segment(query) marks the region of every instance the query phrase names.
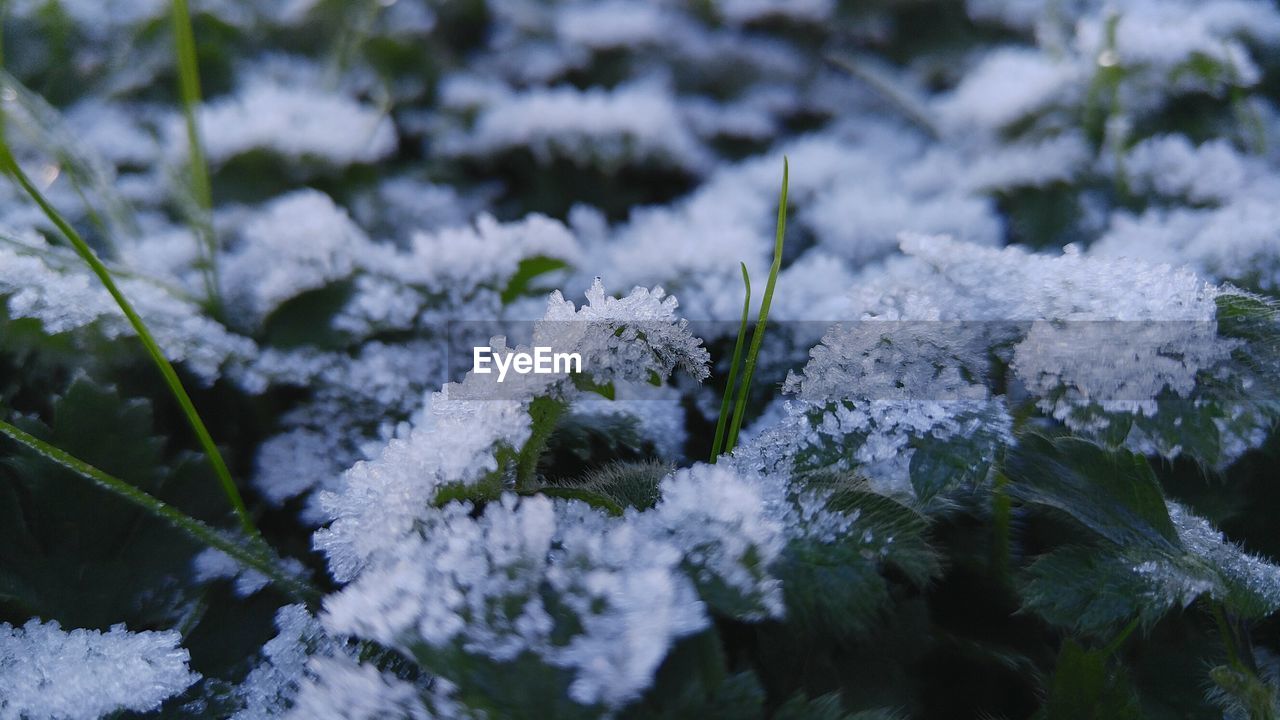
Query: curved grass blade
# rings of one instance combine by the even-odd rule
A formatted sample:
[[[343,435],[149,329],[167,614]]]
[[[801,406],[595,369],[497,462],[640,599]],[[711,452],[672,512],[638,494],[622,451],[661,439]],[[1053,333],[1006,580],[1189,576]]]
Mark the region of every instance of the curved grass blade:
[[[787,203],[789,179],[789,160],[784,155],[784,170],[778,210],[774,256],[747,358],[731,425],[724,452],[731,452],[735,446],[743,420],[750,388],[760,349],[762,345],[772,298],[781,265],[787,216]]]
[[[736,385],[741,357],[747,331],[747,326],[750,307],[751,291],[749,274],[745,263],[740,263],[745,290],[745,294],[740,324],[736,340],[729,373],[723,397],[714,438],[710,462],[714,464],[724,449],[725,434]]]
[[[135,487],[124,481],[94,467],[0,419],[0,434],[8,437],[53,462],[93,482],[101,488],[126,500],[170,524],[196,541],[223,552],[244,565],[264,574],[282,590],[302,601],[313,601],[319,597],[318,592],[303,580],[282,569],[268,552],[265,543],[255,543],[263,552],[253,552],[221,534],[214,528]]]
[[[146,325],[116,284],[108,269],[76,231],[47,200],[31,182],[13,157],[0,124],[0,170],[10,175],[37,204],[95,274],[126,316],[181,408],[197,437],[237,516],[244,531],[252,537],[260,537],[226,465],[214,442],[172,365],[162,352]]]

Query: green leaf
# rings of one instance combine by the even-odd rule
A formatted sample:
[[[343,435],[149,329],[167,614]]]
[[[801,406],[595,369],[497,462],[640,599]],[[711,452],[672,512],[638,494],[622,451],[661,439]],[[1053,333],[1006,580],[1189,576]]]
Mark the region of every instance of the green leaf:
[[[1181,545],[1166,507],[1161,489],[1151,468],[1144,458],[1123,450],[1109,451],[1087,441],[1074,438],[1051,439],[1030,433],[1022,438],[1006,459],[1005,472],[1011,481],[1005,488],[1011,497],[1024,503],[1051,508],[1067,515],[1098,535],[1120,546],[1137,545],[1175,552]]]
[[[333,318],[344,308],[354,292],[354,282],[344,281],[330,284],[324,287],[304,292],[281,303],[264,321],[261,333],[264,343],[270,346],[284,349],[307,347],[335,350],[346,347],[350,338],[333,327]]]
[[[859,554],[864,557],[868,556],[880,565],[894,568],[917,586],[924,586],[941,573],[941,564],[937,553],[927,539],[929,520],[915,510],[860,483],[856,483],[834,494],[828,505],[830,509],[846,513],[856,513],[857,517],[851,539],[857,541]]]
[[[991,464],[982,459],[987,455],[986,448],[978,446],[975,442],[976,438],[963,437],[945,441],[941,441],[931,437],[926,437],[917,442],[909,464],[909,472],[912,486],[919,501],[925,502],[956,487],[973,483],[986,477]]]
[[[129,619],[145,626],[173,620],[186,592],[176,588],[170,579],[187,575],[191,557],[201,548],[176,531],[123,500],[110,495],[44,458],[25,452],[13,452],[13,444],[0,446],[0,500],[6,508],[6,542],[0,543],[0,587],[23,588],[22,603],[33,603],[42,616],[54,618],[74,627],[102,627]],[[29,432],[124,479],[137,488],[152,493],[160,491],[169,473],[160,460],[164,439],[152,435],[151,407],[146,401],[122,399],[114,390],[80,377],[54,403],[53,423],[48,428],[33,420],[23,422]]]
[[[576,389],[585,392],[590,392],[595,393],[611,401],[616,400],[616,389],[613,382],[609,382],[601,384],[596,382],[593,377],[585,373],[574,373],[572,376],[572,381]]]
[[[1111,664],[1103,651],[1085,649],[1071,640],[1066,640],[1061,649],[1045,703],[1039,715],[1043,720],[1139,720],[1143,717],[1136,694],[1127,673],[1122,669]]]
[[[1134,570],[1134,564],[1103,548],[1072,545],[1060,548],[1041,556],[1026,570],[1026,579],[1022,589],[1024,609],[1035,613],[1053,625],[1096,637],[1108,637],[1137,615],[1148,629],[1175,604],[1173,599],[1150,594],[1148,585]]]
[[[522,296],[535,293],[532,287],[532,282],[540,276],[559,270],[567,268],[568,264],[560,259],[543,256],[533,256],[521,260],[514,275],[510,279],[506,287],[501,294],[501,302],[506,306]]]
[[[753,672],[730,673],[721,638],[715,630],[708,630],[677,641],[655,674],[653,684],[641,699],[622,712],[622,718],[666,718],[672,720],[687,718],[713,718],[727,720],[763,718],[764,691]]]

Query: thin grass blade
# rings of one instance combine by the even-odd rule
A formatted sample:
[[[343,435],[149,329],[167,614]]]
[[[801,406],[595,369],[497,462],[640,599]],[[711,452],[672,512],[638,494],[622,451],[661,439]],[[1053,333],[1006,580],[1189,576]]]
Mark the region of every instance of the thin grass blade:
[[[726,386],[723,397],[714,438],[710,462],[714,464],[722,453],[725,439],[725,434],[732,406],[742,353],[744,347],[750,308],[751,290],[749,274],[745,263],[740,263],[745,290],[745,294],[740,324],[736,340]]]
[[[221,312],[217,266],[217,245],[212,222],[212,190],[209,169],[200,138],[197,113],[201,102],[201,92],[195,39],[187,0],[172,0],[172,17],[180,92],[189,150],[190,191],[194,205],[190,212],[192,229],[196,236],[201,254],[201,269],[209,301],[217,315]]]
[[[245,532],[255,538],[260,537],[226,465],[205,425],[172,365],[162,352],[146,325],[116,284],[108,269],[76,231],[32,183],[17,163],[5,139],[0,124],[0,169],[9,174],[37,204],[68,241],[97,277],[125,315],[174,396],[195,433]]]
[[[253,552],[219,533],[216,529],[133,486],[39,439],[4,421],[0,421],[0,435],[4,435],[53,462],[93,482],[101,488],[122,498],[167,522],[196,541],[225,553],[242,564],[262,573],[281,589],[300,600],[306,601],[318,599],[318,592],[304,581],[281,568],[273,556],[263,552]]]
[[[747,358],[732,421],[724,452],[731,452],[735,448],[742,422],[759,353],[767,326],[768,316],[774,291],[782,260],[787,214],[787,201],[789,181],[789,160],[784,156],[784,169],[778,210],[774,256]]]

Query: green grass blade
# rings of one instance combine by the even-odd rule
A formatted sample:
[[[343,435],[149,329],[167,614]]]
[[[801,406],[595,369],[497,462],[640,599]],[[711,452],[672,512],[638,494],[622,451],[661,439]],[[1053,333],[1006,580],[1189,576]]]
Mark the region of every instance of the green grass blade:
[[[201,93],[195,39],[187,0],[172,0],[172,16],[179,81],[179,87],[189,149],[190,189],[195,206],[192,211],[191,223],[201,252],[201,268],[208,298],[216,314],[220,312],[221,306],[217,273],[217,244],[212,223],[212,190],[209,170],[200,139],[197,114],[201,99]]]
[[[0,434],[8,437],[53,462],[93,482],[101,488],[122,498],[170,524],[196,541],[223,552],[244,565],[262,573],[281,589],[298,599],[305,601],[318,599],[319,593],[304,581],[283,570],[270,555],[250,551],[219,533],[216,529],[133,486],[35,437],[0,419]]]
[[[740,324],[735,344],[729,373],[723,397],[716,429],[714,439],[710,462],[714,464],[723,451],[725,435],[734,395],[741,357],[746,335],[750,309],[751,291],[749,274],[745,263],[740,263],[745,290],[745,294]]]
[[[747,358],[727,442],[724,450],[731,453],[734,448],[740,431],[757,360],[766,329],[771,302],[782,260],[787,214],[787,202],[789,179],[789,162],[784,155],[784,170],[778,210],[774,257]]]
[[[225,463],[172,365],[162,352],[146,325],[116,284],[108,269],[76,231],[47,200],[20,168],[9,147],[0,125],[0,169],[9,174],[39,206],[95,274],[126,316],[190,423],[244,530],[252,537],[260,537]]]

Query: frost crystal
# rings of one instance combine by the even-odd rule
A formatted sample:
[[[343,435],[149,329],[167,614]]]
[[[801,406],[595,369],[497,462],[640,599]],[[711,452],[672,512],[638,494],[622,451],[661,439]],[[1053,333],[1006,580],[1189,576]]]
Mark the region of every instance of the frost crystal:
[[[7,720],[78,719],[89,720],[124,710],[142,712],[158,709],[164,700],[183,691],[200,677],[188,671],[189,653],[177,645],[182,640],[178,631],[129,632],[120,624],[106,632],[78,629],[64,632],[56,622],[43,623],[34,619],[19,629],[0,622],[0,718]]]
[[[10,243],[0,241],[0,298],[6,298],[10,317],[38,319],[48,334],[61,334],[92,327],[109,339],[133,335],[133,329],[119,307],[79,258],[50,246],[41,238],[25,237]],[[161,347],[172,362],[184,364],[204,381],[210,383],[218,377],[224,365],[247,361],[257,350],[250,339],[231,334],[219,324],[207,318],[196,304],[177,296],[158,284],[139,278],[122,277],[117,284],[146,322]]]
[[[499,470],[497,453],[502,449],[519,450],[530,436],[529,404],[539,396],[562,402],[579,392],[568,373],[516,375],[499,385],[496,374],[468,373],[461,383],[449,383],[431,397],[406,436],[392,440],[377,459],[359,463],[346,473],[342,491],[321,494],[320,503],[335,521],[316,535],[316,545],[329,555],[331,570],[338,579],[351,579],[371,556],[395,545],[406,536],[440,487],[449,483],[470,484]],[[533,344],[581,354],[583,373],[590,373],[598,383],[662,381],[678,366],[698,380],[707,376],[707,352],[675,312],[677,301],[660,290],[637,288],[622,299],[608,297],[598,281],[588,294],[588,303],[579,308],[555,292],[549,300],[546,316],[533,327]],[[503,338],[494,338],[490,343],[496,353],[508,352]]]
[[[325,634],[319,622],[302,605],[291,605],[278,609],[275,621],[279,633],[262,647],[262,661],[248,675],[238,688],[236,694],[242,708],[233,716],[233,720],[263,720],[280,716],[281,712],[290,707],[301,685],[306,679],[307,662],[314,656],[332,656],[337,651],[337,644]]]
[[[711,162],[707,152],[689,130],[669,92],[652,83],[638,83],[607,90],[596,88],[584,91],[568,87],[537,89],[490,98],[471,129],[446,140],[442,150],[458,156],[485,156],[516,149],[526,149],[544,164],[557,157],[565,157],[581,164],[597,164],[610,169],[633,162],[655,162],[698,174]]]
[[[423,701],[421,689],[371,665],[360,664],[346,655],[313,657],[307,664],[307,675],[301,682],[296,701],[291,709],[278,717],[300,720],[428,720],[432,718],[459,718],[467,716],[451,702],[443,692],[437,692],[436,712],[432,712]]]
[[[723,465],[699,465],[676,472],[661,482],[662,498],[653,513],[642,515],[640,522],[650,521],[678,547],[692,567],[692,576],[710,603],[716,605],[715,598],[727,590],[733,597],[725,599],[722,610],[731,611],[745,619],[759,619],[784,614],[780,583],[768,574],[768,568],[781,554],[784,538],[781,523],[767,514],[764,481],[758,478],[751,483]]]
[[[395,150],[396,134],[391,121],[380,111],[345,97],[301,84],[286,84],[264,79],[254,79],[232,97],[211,101],[201,109],[199,121],[203,145],[210,161],[219,164],[253,150],[267,150],[294,161],[311,159],[337,166],[377,161]],[[175,122],[170,134],[170,149],[176,159],[186,153],[185,137]]]
[[[1206,562],[1208,566],[1217,570],[1228,582],[1255,597],[1260,614],[1270,614],[1280,608],[1280,566],[1244,551],[1233,543],[1226,540],[1221,532],[1213,528],[1209,522],[1191,513],[1178,503],[1169,503],[1170,518],[1173,522],[1180,540],[1188,553]],[[1231,591],[1225,588],[1215,589],[1215,598],[1222,599],[1222,593]]]
[[[471,518],[469,505],[451,505],[426,517],[421,536],[402,547],[396,558],[361,575],[360,579],[326,601],[325,625],[333,632],[356,634],[411,651],[421,646],[443,651],[450,648],[507,663],[528,651],[542,656],[549,664],[570,669],[575,676],[567,692],[579,704],[618,706],[644,690],[672,640],[704,628],[707,621],[692,584],[677,570],[682,556],[677,548],[650,536],[631,524],[608,518],[580,503],[557,505],[543,498],[516,499],[507,494],[500,503],[490,504],[479,518]],[[550,592],[556,603],[548,607],[545,593]],[[435,668],[448,675],[449,666]]]
[[[260,321],[283,302],[301,293],[349,276],[355,269],[356,259],[370,252],[370,243],[364,234],[328,196],[313,190],[301,190],[274,200],[255,213],[242,229],[240,245],[222,258],[220,269],[226,297],[251,319]]]

